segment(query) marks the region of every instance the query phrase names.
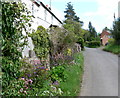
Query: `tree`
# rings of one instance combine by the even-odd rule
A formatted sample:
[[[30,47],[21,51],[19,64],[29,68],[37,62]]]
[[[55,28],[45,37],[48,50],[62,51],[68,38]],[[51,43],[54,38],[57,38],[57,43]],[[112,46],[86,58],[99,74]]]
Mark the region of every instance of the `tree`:
[[[74,10],[73,6],[70,1],[68,4],[67,2],[67,6],[66,11],[63,12],[67,14],[65,16],[66,20],[63,22],[66,23],[62,26],[70,33],[68,35],[70,36],[67,38],[71,38],[76,39],[76,43],[77,42],[81,40],[78,38],[82,37],[82,33],[81,35],[82,31],[82,28],[81,27],[83,24],[82,20],[81,22],[80,19],[76,14]],[[69,37],[72,35],[76,36],[74,37]]]
[[[77,13],[74,12],[73,5],[71,3],[72,2],[67,3],[67,6],[66,11],[63,12],[66,13],[65,18],[67,19],[74,20],[75,14]]]
[[[92,27],[93,29],[92,24],[90,21],[88,26],[90,34],[92,31]]]
[[[67,30],[66,29],[57,27],[58,28],[53,28],[52,32],[51,30],[50,32],[51,32],[49,36],[50,36],[50,40],[52,43],[53,44],[51,48],[53,48],[51,50],[52,54],[58,53],[62,53],[68,48],[66,47],[74,46],[72,45],[76,42],[76,38],[74,33]]]
[[[67,6],[66,11],[63,12],[67,14],[65,16],[66,20],[70,20],[78,22],[82,25],[83,25],[83,21],[80,21],[80,19],[76,14],[74,10],[73,5],[71,3],[72,2],[67,3]],[[66,21],[65,20],[65,22],[66,22]]]
[[[93,27],[91,22],[90,21],[88,26],[90,34],[91,40],[97,36],[97,31],[96,33],[95,27]]]
[[[116,43],[119,44],[120,44],[120,18],[119,18],[113,22],[113,30],[111,30],[112,32],[113,38],[114,38]]]

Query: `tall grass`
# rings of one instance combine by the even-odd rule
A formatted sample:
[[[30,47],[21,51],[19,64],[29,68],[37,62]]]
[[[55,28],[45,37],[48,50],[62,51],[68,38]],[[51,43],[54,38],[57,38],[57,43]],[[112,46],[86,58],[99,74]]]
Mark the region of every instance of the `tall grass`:
[[[113,43],[108,45],[102,50],[110,52],[117,54],[119,54],[120,52],[120,45],[114,44]]]
[[[63,96],[78,96],[78,94],[80,91],[81,84],[82,80],[83,68],[84,59],[82,53],[77,53],[79,54],[75,54],[74,58],[75,56],[75,64],[66,66],[67,68],[65,69],[67,69],[65,73],[67,74],[67,78],[66,82],[62,82],[60,85],[60,86],[63,91]]]

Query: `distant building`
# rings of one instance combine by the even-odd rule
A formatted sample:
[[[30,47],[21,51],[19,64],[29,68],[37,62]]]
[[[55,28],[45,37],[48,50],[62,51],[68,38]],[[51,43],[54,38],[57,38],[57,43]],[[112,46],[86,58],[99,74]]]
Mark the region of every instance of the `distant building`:
[[[36,30],[39,25],[40,27],[40,25],[47,29],[52,26],[57,26],[61,27],[62,25],[62,23],[60,19],[58,19],[58,17],[52,12],[51,8],[47,5],[43,4],[44,3],[40,1],[42,0],[21,0],[21,2],[25,3],[27,8],[28,8],[28,9],[35,18],[33,19],[33,23],[31,24],[33,29]],[[25,47],[22,53],[22,56],[25,57],[29,57],[29,52],[33,50],[34,48],[34,46],[32,42],[32,40],[29,36],[28,41],[28,45],[26,46]],[[25,34],[26,34],[24,31],[22,32]],[[29,32],[32,33],[32,31]]]
[[[120,17],[120,0],[118,3],[118,17]]]
[[[104,45],[108,44],[108,41],[111,37],[111,35],[108,31],[104,30],[103,30],[100,37],[101,39],[101,44]]]

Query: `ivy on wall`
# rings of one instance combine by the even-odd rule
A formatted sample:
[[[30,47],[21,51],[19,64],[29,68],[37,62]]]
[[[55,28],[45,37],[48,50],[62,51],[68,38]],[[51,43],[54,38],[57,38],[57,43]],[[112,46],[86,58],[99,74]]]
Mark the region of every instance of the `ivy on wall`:
[[[32,15],[31,17],[30,13],[25,6],[26,5],[22,3],[18,3],[14,2],[13,3],[7,2],[1,2],[2,8],[2,32],[0,37],[1,37],[2,48],[1,46],[2,53],[2,74],[3,72],[2,79],[2,86],[3,92],[10,83],[11,81],[16,79],[16,77],[19,77],[20,73],[20,71],[19,70],[22,65],[21,60],[20,62],[20,57],[22,57],[22,53],[21,53],[24,47],[24,45],[27,45],[27,35],[23,35],[22,31],[24,30],[27,34],[29,32],[29,28],[31,25],[31,21]]]

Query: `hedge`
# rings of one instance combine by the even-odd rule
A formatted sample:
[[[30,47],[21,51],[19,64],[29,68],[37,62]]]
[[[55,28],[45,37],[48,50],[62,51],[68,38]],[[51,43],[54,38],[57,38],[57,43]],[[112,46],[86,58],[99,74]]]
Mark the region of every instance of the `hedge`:
[[[87,47],[94,48],[101,46],[100,45],[100,41],[89,41],[91,42],[86,42],[87,46]]]

